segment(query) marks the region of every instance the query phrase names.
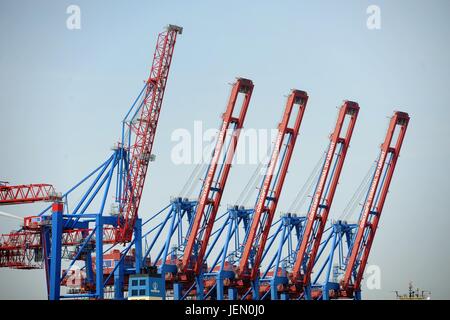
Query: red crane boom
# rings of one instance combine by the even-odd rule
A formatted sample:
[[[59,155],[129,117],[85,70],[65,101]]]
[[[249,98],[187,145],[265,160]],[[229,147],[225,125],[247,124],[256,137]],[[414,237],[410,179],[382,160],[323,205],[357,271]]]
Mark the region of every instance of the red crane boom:
[[[6,267],[18,269],[38,269],[43,267],[42,262],[42,245],[40,225],[46,223],[44,217],[28,217],[24,218],[24,230],[0,235],[0,267]],[[92,229],[67,229],[63,231],[61,243],[62,247],[71,247],[83,244],[86,238],[92,231]],[[103,235],[102,239],[104,244],[114,244],[116,229],[112,227],[107,228],[103,228]],[[95,245],[95,236],[92,236],[90,241]],[[36,219],[42,219],[37,221],[32,221]]]
[[[8,267],[18,269],[34,269],[42,267],[40,263],[41,259],[37,255],[42,254],[40,250],[42,246],[41,242],[40,231],[31,231],[27,230],[20,232],[0,235],[0,267]]]
[[[344,272],[343,285],[344,289],[348,289],[359,290],[370,251],[389,188],[390,183],[392,178],[409,121],[409,115],[404,112],[395,112],[391,119],[385,139],[382,145],[380,154],[372,181],[363,209],[359,222],[358,229],[352,246],[352,250]],[[397,133],[396,141],[392,141]],[[352,285],[352,276],[354,276],[354,281]]]
[[[286,105],[282,120],[278,127],[278,134],[271,157],[258,198],[255,208],[251,224],[239,266],[239,272],[241,277],[249,278],[252,280],[256,279],[259,274],[259,268],[264,250],[265,244],[267,240],[274,215],[282,189],[298,134],[308,99],[307,93],[299,90],[293,90],[289,96]],[[280,169],[277,179],[272,180],[277,164]],[[295,109],[296,117],[292,116],[295,121],[292,128],[288,126],[292,123],[291,115],[293,114],[294,106],[299,109]],[[279,159],[283,145],[286,145],[285,154]],[[249,258],[254,255],[253,265],[249,267]]]
[[[182,260],[181,270],[184,272],[188,270],[193,270],[195,274],[199,274],[212,230],[215,219],[220,203],[240,134],[240,130],[243,126],[247,110],[251,97],[254,85],[251,80],[238,78],[233,86],[226,111],[223,115],[223,122],[218,137],[206,178],[203,184],[192,226]],[[243,98],[238,117],[234,117],[233,113],[239,93],[243,94]],[[227,149],[223,151],[227,133],[231,133],[230,144]],[[225,161],[221,170],[217,171],[222,154]],[[195,255],[194,246],[199,246],[198,252]],[[231,132],[228,131],[231,126]]]
[[[55,195],[55,191],[52,185],[48,184],[30,184],[28,185],[17,185],[13,186],[7,185],[0,185],[0,205],[18,204],[29,203],[40,201],[48,201],[52,200]]]
[[[295,284],[300,280],[302,286],[308,285],[327,219],[338,183],[340,175],[345,159],[359,111],[359,105],[355,102],[349,101],[345,101],[340,110],[335,128],[330,138],[330,142],[322,170],[307,217],[305,229],[301,243],[292,272],[292,282]],[[347,119],[348,120],[344,138],[340,136]],[[337,145],[341,146],[336,154]],[[303,274],[301,274],[301,267],[304,267]],[[335,159],[334,168],[332,165]],[[331,170],[332,174],[328,177]]]
[[[177,26],[169,25],[165,31],[159,34],[157,42],[150,74],[148,80],[145,94],[139,117],[135,123],[130,123],[130,130],[135,133],[135,140],[129,151],[130,157],[129,169],[125,181],[125,186],[122,198],[122,213],[119,217],[119,227],[116,236],[116,242],[127,242],[131,241],[134,226],[138,213],[140,202],[152,149],[161,108],[177,36],[178,33],[182,34],[182,28]]]

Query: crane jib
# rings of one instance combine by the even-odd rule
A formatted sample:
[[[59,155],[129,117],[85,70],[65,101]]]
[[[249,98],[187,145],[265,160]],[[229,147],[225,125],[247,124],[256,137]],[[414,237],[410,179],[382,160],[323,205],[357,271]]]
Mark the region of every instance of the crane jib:
[[[142,193],[150,159],[159,116],[162,104],[177,35],[182,32],[182,28],[169,25],[166,31],[159,33],[149,78],[147,81],[147,87],[137,124],[134,130],[136,135],[135,141],[130,147],[130,151],[131,157],[128,171],[126,175],[121,206],[122,211],[118,218],[118,231],[116,237],[116,242],[126,243],[131,241],[134,225],[137,218]]]

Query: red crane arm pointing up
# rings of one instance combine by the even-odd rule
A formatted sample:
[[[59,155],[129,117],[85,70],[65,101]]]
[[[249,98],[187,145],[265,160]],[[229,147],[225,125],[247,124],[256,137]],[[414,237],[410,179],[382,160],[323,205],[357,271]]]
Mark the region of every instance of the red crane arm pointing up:
[[[282,120],[278,128],[278,134],[272,154],[256,204],[251,226],[246,241],[243,254],[240,260],[239,271],[243,277],[248,277],[253,280],[258,276],[259,268],[264,250],[265,244],[267,240],[274,215],[282,189],[301,123],[308,99],[307,93],[299,90],[293,90],[288,98]],[[272,187],[272,178],[277,164],[281,149],[286,142],[286,155],[281,159],[279,176]],[[293,127],[289,129],[291,115],[295,105],[298,109]],[[251,271],[249,269],[249,259],[253,250],[257,250]],[[273,190],[269,198],[268,196],[271,186]]]
[[[223,123],[216,144],[206,178],[203,184],[192,226],[184,253],[181,268],[184,272],[189,269],[193,270],[197,275],[200,272],[204,257],[225,186],[239,137],[240,130],[243,126],[247,110],[251,97],[253,89],[253,84],[251,80],[240,78],[234,83],[226,111],[223,115]],[[235,108],[236,102],[241,92],[244,96],[238,117],[233,117],[233,112]],[[223,151],[228,129],[233,125],[231,135],[230,146]],[[222,169],[216,176],[216,170],[219,164],[221,155],[224,155],[225,162]],[[199,249],[198,254],[194,255],[194,245],[198,245]],[[200,230],[203,223],[204,229]]]
[[[152,149],[161,108],[177,35],[182,32],[182,28],[177,26],[169,25],[165,31],[159,34],[152,64],[150,75],[147,81],[147,85],[145,94],[139,117],[136,123],[130,125],[131,130],[135,133],[135,139],[134,144],[130,146],[130,162],[123,194],[122,199],[122,215],[119,215],[119,226],[116,238],[116,242],[127,242],[131,241],[135,221],[138,215],[138,211]]]
[[[367,261],[380,218],[397,161],[409,121],[409,114],[402,112],[395,112],[391,119],[387,133],[384,142],[381,146],[381,150],[371,185],[365,202],[349,260],[348,260],[343,280],[343,287],[348,289],[351,284],[352,275],[356,275],[353,285],[353,290],[359,290]],[[396,142],[392,142],[396,133],[398,133]],[[385,166],[387,166],[386,170],[384,174],[385,178],[382,178]],[[390,159],[387,158],[390,154]]]
[[[299,279],[301,270],[304,263],[304,259],[308,259],[307,264],[302,281],[303,286],[308,284],[327,219],[338,183],[340,175],[345,159],[359,111],[359,107],[357,103],[346,100],[340,109],[335,129],[331,136],[329,148],[325,160],[319,180],[307,217],[307,221],[305,230],[292,272],[292,281],[295,283]],[[330,177],[329,188],[327,188],[328,176],[332,167],[333,160],[337,156],[334,174]],[[344,137],[340,137],[346,118],[350,118],[348,124]],[[336,146],[341,145],[340,153],[336,154]],[[309,256],[306,255],[309,251]]]

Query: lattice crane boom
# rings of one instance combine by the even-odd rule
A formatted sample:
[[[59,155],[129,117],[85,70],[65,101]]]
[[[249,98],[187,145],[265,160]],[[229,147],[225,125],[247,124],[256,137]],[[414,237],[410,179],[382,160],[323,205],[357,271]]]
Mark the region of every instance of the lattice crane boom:
[[[131,241],[134,226],[138,213],[142,193],[150,159],[165,90],[177,35],[182,33],[182,28],[174,25],[169,25],[165,31],[159,34],[149,78],[148,77],[144,98],[139,117],[135,123],[130,123],[130,129],[135,133],[135,141],[130,147],[129,153],[130,157],[129,167],[125,181],[123,195],[121,201],[121,207],[122,213],[119,217],[119,226],[116,238],[116,242],[127,242]]]
[[[0,184],[0,205],[19,204],[36,202],[41,201],[51,201],[56,195],[55,190],[53,186],[49,184],[38,184],[18,185],[14,185]]]
[[[212,230],[215,219],[226,183],[241,130],[242,129],[254,86],[252,81],[244,78],[238,78],[236,82],[234,83],[226,110],[223,116],[223,121],[218,136],[206,177],[201,189],[195,215],[193,219],[192,227],[189,234],[180,269],[184,272],[189,270],[193,270],[195,274],[199,274]],[[242,105],[240,107],[238,117],[233,116],[238,98],[239,94],[243,95]],[[225,148],[225,144],[228,134],[230,137],[229,145]],[[222,167],[218,170],[221,158],[224,160]],[[196,253],[194,247],[199,247]]]
[[[300,127],[306,107],[308,96],[306,92],[298,90],[293,90],[288,98],[282,120],[278,127],[278,134],[266,172],[257,200],[254,211],[251,224],[240,262],[238,272],[242,277],[246,277],[252,280],[257,278],[262,257],[274,215],[282,189]],[[280,169],[277,179],[272,179],[278,164]],[[253,265],[249,267],[250,257],[254,255]],[[282,153],[283,145],[285,145],[285,152],[280,159],[280,154]],[[292,122],[294,118],[293,126],[289,127]]]
[[[339,113],[335,128],[330,138],[330,142],[322,169],[307,216],[307,220],[303,236],[292,271],[291,280],[295,285],[299,279],[302,286],[308,285],[327,219],[338,183],[340,175],[345,159],[359,111],[359,105],[355,102],[349,101],[345,101],[341,107]],[[345,130],[343,138],[340,134]],[[336,151],[338,146],[340,146],[337,154]],[[347,122],[346,130],[344,127]]]
[[[352,245],[352,249],[346,267],[343,280],[342,280],[344,289],[348,290],[351,285],[353,290],[360,290],[361,283],[370,251],[390,185],[410,118],[408,114],[404,112],[395,112],[391,119],[385,139],[381,146],[381,150],[377,164],[361,215],[357,231]]]

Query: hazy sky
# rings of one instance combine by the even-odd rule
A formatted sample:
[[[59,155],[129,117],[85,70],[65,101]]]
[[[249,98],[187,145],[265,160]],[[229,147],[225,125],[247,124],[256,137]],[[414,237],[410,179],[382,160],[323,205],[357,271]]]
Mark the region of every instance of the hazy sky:
[[[237,75],[254,80],[255,87],[246,122],[246,128],[274,128],[279,120],[289,89],[294,88],[308,91],[310,98],[278,211],[287,209],[328,143],[328,135],[333,127],[338,106],[346,99],[357,101],[361,109],[330,217],[339,216],[378,153],[389,119],[395,109],[410,113],[411,120],[369,262],[380,266],[382,273],[381,290],[365,290],[363,296],[367,298],[393,298],[392,290],[406,291],[410,279],[420,288],[431,290],[434,298],[450,298],[450,252],[446,235],[450,226],[447,201],[450,177],[447,162],[449,158],[450,115],[448,103],[450,99],[449,1],[227,1],[214,3],[198,1],[1,1],[0,5],[0,115],[2,143],[0,162],[0,178],[13,184],[47,182],[63,192],[107,158],[119,136],[122,117],[147,78],[157,34],[169,23],[184,26],[184,31],[178,40],[154,149],[157,159],[150,168],[140,212],[144,217],[162,207],[179,191],[192,170],[192,166],[173,164],[169,155],[175,143],[171,139],[172,131],[181,128],[193,130],[194,120],[202,120],[204,128],[217,128],[229,93],[229,84]],[[0,273],[0,298],[46,298],[44,275],[42,271],[22,271],[2,269]],[[253,170],[251,166],[238,165],[233,167],[222,204],[234,203]],[[81,30],[70,30],[66,28],[67,8],[72,3],[81,8]],[[368,5],[378,5],[381,10],[381,30],[369,30],[366,25]],[[2,207],[2,210],[22,216],[35,214],[38,206]],[[0,232],[5,233],[18,227],[18,221],[1,217]]]

